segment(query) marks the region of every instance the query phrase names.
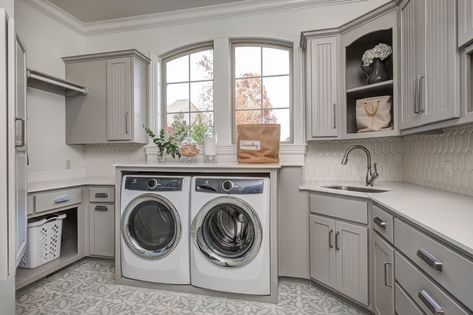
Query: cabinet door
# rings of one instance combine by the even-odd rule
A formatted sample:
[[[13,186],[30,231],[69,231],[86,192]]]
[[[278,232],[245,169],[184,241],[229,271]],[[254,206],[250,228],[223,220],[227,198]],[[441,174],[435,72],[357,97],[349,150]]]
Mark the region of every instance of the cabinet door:
[[[425,67],[425,0],[409,0],[402,3],[400,9],[401,63],[401,129],[411,128],[420,124],[420,120],[422,116],[422,108],[425,108],[425,95],[424,86],[421,82],[426,78],[424,73]]]
[[[473,0],[458,0],[457,17],[458,15],[458,48],[468,43],[473,40]]]
[[[314,215],[310,215],[310,276],[314,279],[330,286],[336,289],[336,277],[335,254],[334,244],[335,230],[335,222],[334,220]]]
[[[108,140],[131,140],[131,123],[132,103],[132,79],[131,58],[119,58],[115,59],[107,60],[107,136]]]
[[[114,257],[114,226],[115,222],[114,215],[114,206],[106,204],[90,204],[90,229],[89,240],[90,254],[93,255]]]
[[[368,267],[367,228],[352,224],[339,221],[336,221],[335,247],[336,251],[337,278],[337,289],[341,292],[365,305],[368,305]]]
[[[425,45],[426,45],[425,52],[425,79],[420,84],[425,85],[425,104],[421,109],[423,112],[423,124],[431,123],[449,119],[459,117],[460,113],[459,90],[459,79],[460,79],[458,62],[459,58],[456,39],[456,1],[434,0],[425,1],[425,28],[426,32]]]
[[[373,232],[374,244],[374,289],[374,304],[375,314],[380,315],[394,315],[394,275],[393,271],[394,253],[394,249],[375,232]]]
[[[338,89],[337,85],[338,75],[338,44],[338,37],[329,37],[324,38],[311,39],[308,41],[307,60],[307,105],[310,113],[309,122],[309,133],[311,138],[322,137],[337,137],[337,101]]]

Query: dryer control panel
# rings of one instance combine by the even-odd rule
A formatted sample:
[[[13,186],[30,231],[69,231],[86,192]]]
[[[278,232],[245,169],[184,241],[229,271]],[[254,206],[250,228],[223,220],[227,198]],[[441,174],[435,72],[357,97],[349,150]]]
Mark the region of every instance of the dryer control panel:
[[[183,178],[175,177],[139,177],[126,177],[125,185],[125,189],[129,190],[146,191],[181,191],[182,189]]]
[[[264,179],[249,179],[227,178],[196,178],[195,190],[200,192],[228,194],[259,194],[263,193],[264,183]]]

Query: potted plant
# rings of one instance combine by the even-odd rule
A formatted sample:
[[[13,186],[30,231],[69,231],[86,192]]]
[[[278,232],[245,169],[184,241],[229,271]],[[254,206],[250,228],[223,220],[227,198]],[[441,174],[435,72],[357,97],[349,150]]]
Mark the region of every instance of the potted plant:
[[[181,155],[180,155],[178,147],[179,142],[176,138],[172,131],[172,128],[165,129],[161,128],[158,136],[149,128],[145,128],[147,135],[152,139],[153,143],[157,146],[158,150],[158,162],[165,163],[168,155],[175,159],[176,155],[179,159]]]
[[[392,47],[384,43],[380,43],[373,48],[366,51],[365,52],[362,57],[362,65],[361,67],[367,78],[368,84],[371,84],[388,80],[391,79],[387,71],[384,63],[387,58],[391,56],[392,52]]]

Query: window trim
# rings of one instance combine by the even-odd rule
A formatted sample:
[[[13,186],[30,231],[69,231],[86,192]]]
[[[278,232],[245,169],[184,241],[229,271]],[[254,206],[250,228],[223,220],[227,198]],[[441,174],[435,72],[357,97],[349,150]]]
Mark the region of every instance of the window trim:
[[[183,56],[192,54],[211,49],[214,50],[214,41],[208,41],[206,42],[201,42],[188,45],[175,49],[160,56],[161,70],[161,98],[160,96],[161,104],[161,121],[160,121],[162,128],[167,128],[167,87],[168,83],[166,77],[167,79],[167,63],[171,61],[179,58]],[[211,80],[203,80],[191,81],[189,76],[189,81],[177,82],[172,82],[172,84],[183,83],[188,83],[190,89],[190,83],[195,82],[205,82],[212,81],[212,86],[214,82],[214,78]],[[198,111],[201,112],[212,112],[213,117],[215,120],[215,110],[214,106],[215,102],[215,97],[213,94],[213,101],[212,111]],[[199,113],[191,110],[185,113],[189,113],[189,119],[192,114]],[[191,102],[191,96],[189,91],[189,102]],[[190,126],[191,121],[187,122]]]
[[[230,89],[231,105],[231,124],[232,128],[231,135],[231,142],[234,146],[236,143],[236,133],[235,114],[236,110],[235,97],[235,47],[256,47],[267,48],[286,49],[289,53],[289,113],[290,135],[289,140],[279,142],[283,144],[294,144],[294,76],[294,63],[294,46],[292,42],[272,39],[250,38],[236,38],[229,40],[230,48],[230,76],[229,80],[231,85]],[[273,76],[264,76],[262,72],[258,78],[273,77]],[[261,54],[261,60],[263,60],[263,56]]]

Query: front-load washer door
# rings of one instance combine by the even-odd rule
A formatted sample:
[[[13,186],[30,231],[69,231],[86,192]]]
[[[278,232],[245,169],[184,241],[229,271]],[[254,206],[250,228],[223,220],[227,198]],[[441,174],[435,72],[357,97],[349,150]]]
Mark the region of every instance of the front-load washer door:
[[[178,213],[175,207],[169,200],[162,196],[157,194],[144,194],[137,197],[130,202],[123,213],[121,224],[121,230],[123,238],[128,247],[135,253],[140,256],[147,259],[162,259],[171,253],[177,245],[181,236],[181,221]]]
[[[243,266],[251,262],[258,253],[261,246],[262,236],[262,228],[258,216],[252,207],[247,203],[241,199],[230,196],[222,196],[212,200],[202,207],[192,222],[192,238],[194,243],[207,258],[213,263],[220,266],[231,267],[238,267]]]

